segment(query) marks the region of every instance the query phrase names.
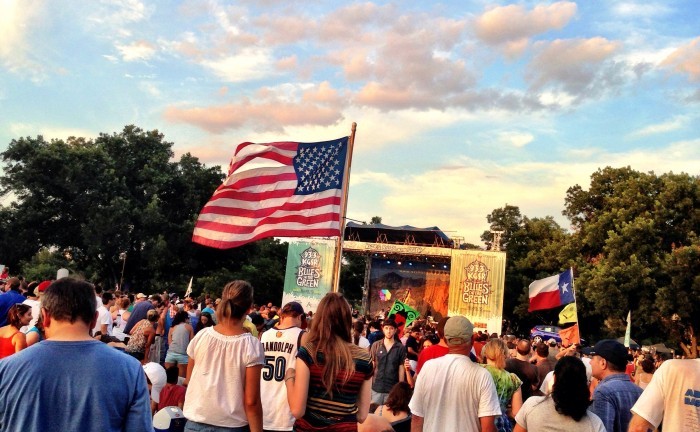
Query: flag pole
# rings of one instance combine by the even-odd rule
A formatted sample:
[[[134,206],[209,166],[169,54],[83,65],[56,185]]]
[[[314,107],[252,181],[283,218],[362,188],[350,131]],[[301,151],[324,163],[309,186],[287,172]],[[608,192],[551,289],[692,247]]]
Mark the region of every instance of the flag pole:
[[[347,201],[349,185],[349,181],[352,162],[352,157],[357,123],[353,121],[351,128],[351,133],[348,140],[348,151],[346,159],[345,173],[341,201],[340,226],[340,231],[339,236],[336,241],[332,290],[334,292],[339,292],[339,287],[340,271],[342,263],[342,250],[345,225],[345,220],[347,208]]]
[[[581,328],[579,324],[578,310],[578,306],[576,296],[575,285],[574,278],[573,267],[570,267],[571,276],[572,290],[574,300],[576,315],[576,324],[574,324],[578,326],[579,342],[578,340],[579,345],[581,342],[581,338],[580,336],[581,332]]]

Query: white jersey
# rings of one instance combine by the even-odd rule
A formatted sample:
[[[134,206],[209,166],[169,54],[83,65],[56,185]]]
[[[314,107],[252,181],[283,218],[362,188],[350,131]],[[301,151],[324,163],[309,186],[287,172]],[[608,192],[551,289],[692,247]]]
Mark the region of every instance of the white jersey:
[[[295,367],[297,351],[302,329],[295,327],[285,329],[281,330],[273,328],[263,333],[260,339],[265,353],[265,363],[262,370],[260,391],[263,410],[263,426],[264,430],[288,431],[292,430],[295,419],[292,415],[288,404],[286,387],[284,382],[285,370]]]
[[[666,360],[653,375],[652,379],[630,411],[640,416],[657,428],[663,420],[663,432],[700,432],[700,359],[692,360]]]

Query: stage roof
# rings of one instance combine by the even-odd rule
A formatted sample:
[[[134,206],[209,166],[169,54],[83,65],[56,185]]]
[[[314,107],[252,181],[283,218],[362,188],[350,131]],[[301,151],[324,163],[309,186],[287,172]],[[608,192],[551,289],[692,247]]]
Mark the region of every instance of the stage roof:
[[[344,239],[352,241],[409,245],[419,245],[443,247],[451,247],[451,239],[437,227],[419,228],[406,225],[397,227],[380,224],[361,224],[353,222],[348,222],[345,228]]]

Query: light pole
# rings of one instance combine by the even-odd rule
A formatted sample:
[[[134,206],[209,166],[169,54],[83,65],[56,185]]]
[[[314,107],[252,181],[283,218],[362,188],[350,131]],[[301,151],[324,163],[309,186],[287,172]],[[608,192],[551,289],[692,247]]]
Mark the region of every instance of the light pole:
[[[124,252],[120,253],[120,258],[123,262],[119,286],[119,290],[122,291],[123,280],[125,268],[125,265],[127,256],[127,252]]]

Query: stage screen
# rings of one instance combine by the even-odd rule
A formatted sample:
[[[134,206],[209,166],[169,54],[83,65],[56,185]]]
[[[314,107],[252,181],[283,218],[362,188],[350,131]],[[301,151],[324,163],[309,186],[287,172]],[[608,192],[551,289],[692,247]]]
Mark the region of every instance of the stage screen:
[[[373,319],[383,309],[386,314],[397,299],[418,310],[422,316],[431,315],[436,322],[447,314],[450,280],[450,265],[444,262],[371,258],[370,283],[368,301],[369,314]]]

